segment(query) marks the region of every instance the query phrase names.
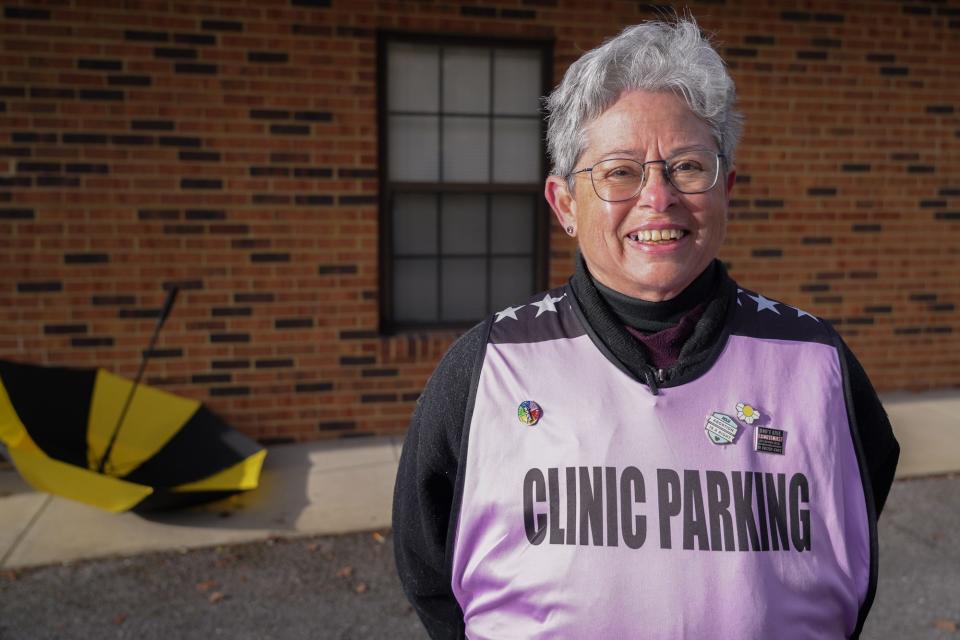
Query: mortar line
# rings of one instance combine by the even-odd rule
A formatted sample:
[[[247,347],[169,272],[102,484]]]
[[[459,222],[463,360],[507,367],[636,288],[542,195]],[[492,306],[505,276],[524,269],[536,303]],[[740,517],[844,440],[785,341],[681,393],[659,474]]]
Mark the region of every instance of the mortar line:
[[[0,560],[0,567],[6,567],[7,561],[18,547],[27,533],[31,531],[36,522],[48,506],[53,497],[53,494],[47,494],[46,498],[33,515],[28,523],[18,535],[8,550]]]

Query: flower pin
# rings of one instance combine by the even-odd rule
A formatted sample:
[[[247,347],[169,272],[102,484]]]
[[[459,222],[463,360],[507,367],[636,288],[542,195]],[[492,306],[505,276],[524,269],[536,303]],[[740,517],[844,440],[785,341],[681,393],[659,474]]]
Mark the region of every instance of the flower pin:
[[[756,408],[749,404],[741,402],[736,404],[737,417],[741,420],[748,424],[751,424],[758,419],[762,416]]]

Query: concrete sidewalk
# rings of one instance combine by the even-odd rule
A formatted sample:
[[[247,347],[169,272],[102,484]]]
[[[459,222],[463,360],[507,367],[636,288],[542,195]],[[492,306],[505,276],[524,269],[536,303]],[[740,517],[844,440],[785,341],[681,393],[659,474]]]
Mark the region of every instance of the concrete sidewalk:
[[[343,533],[389,527],[392,493],[402,437],[274,446],[269,449],[258,489],[203,507],[143,517],[132,513],[112,514],[68,500],[33,491],[10,465],[0,466],[0,567],[5,569],[115,555],[131,555],[150,551],[193,548],[285,536]],[[882,397],[902,449],[897,478],[960,472],[960,390],[918,394],[898,393]]]

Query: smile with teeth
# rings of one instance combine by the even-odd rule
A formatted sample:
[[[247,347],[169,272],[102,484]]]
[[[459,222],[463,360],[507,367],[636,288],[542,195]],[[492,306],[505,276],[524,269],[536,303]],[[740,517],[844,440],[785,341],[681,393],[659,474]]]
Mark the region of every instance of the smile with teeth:
[[[675,241],[680,239],[686,235],[687,231],[680,229],[667,229],[655,230],[644,230],[628,235],[628,238],[636,242],[649,243],[658,243]]]

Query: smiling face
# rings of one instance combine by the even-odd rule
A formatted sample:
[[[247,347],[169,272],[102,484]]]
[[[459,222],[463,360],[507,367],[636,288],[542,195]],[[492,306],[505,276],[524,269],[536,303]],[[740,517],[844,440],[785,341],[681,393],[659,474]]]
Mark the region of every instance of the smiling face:
[[[604,285],[629,296],[650,301],[668,300],[679,294],[704,270],[717,254],[725,236],[727,207],[735,175],[721,164],[721,174],[714,188],[702,194],[681,194],[664,179],[661,164],[647,165],[647,180],[640,194],[625,202],[604,202],[593,190],[588,172],[577,174],[574,192],[568,190],[566,177],[549,176],[544,193],[562,226],[574,228],[581,252],[592,275]],[[580,170],[610,158],[627,158],[642,162],[667,159],[682,149],[696,148],[720,151],[710,128],[692,112],[682,98],[670,92],[631,91],[623,93],[616,103],[587,126],[586,134],[587,145],[574,170]]]

